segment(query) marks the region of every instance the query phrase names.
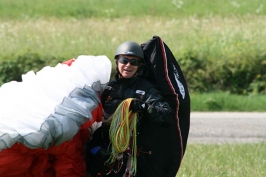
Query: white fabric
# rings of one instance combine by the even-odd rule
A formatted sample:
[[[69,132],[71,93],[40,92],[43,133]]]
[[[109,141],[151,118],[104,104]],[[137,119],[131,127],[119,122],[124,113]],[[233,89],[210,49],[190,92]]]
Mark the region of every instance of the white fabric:
[[[111,61],[105,56],[93,56],[81,55],[69,66],[65,64],[58,64],[54,67],[48,66],[45,67],[35,74],[32,70],[22,76],[22,82],[18,82],[14,81],[3,84],[0,88],[0,137],[7,134],[12,138],[19,136],[23,136],[33,132],[39,131],[41,126],[49,115],[54,113],[55,106],[61,103],[64,97],[77,87],[82,89],[85,85],[90,86],[95,82],[100,81],[101,84],[105,84],[109,81],[111,72]]]

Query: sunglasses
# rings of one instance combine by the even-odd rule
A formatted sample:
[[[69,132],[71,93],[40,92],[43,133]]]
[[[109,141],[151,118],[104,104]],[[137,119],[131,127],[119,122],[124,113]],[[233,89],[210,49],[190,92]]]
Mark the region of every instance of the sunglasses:
[[[128,62],[133,66],[139,66],[141,64],[140,60],[136,59],[121,58],[119,58],[118,61],[122,64],[127,64]]]

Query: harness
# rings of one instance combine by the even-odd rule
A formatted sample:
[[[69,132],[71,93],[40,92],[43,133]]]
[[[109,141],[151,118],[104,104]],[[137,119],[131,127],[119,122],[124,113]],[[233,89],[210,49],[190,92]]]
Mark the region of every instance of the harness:
[[[132,149],[130,148],[125,151],[123,156],[120,160],[116,160],[113,164],[109,165],[105,163],[108,159],[111,151],[109,141],[109,126],[105,126],[103,125],[95,131],[93,135],[91,140],[87,142],[86,151],[87,155],[86,159],[89,173],[95,176],[107,176],[113,173],[118,174],[125,173],[126,177],[130,177],[129,169],[129,162],[130,158],[126,157],[132,153]],[[108,105],[111,109],[115,107],[127,98],[132,98],[145,99],[145,92],[149,90],[152,86],[152,85],[145,83],[143,78],[136,79],[138,80],[133,82],[120,85],[119,81],[110,81],[108,85],[105,89],[101,96],[101,101],[103,104],[104,109],[108,109]],[[146,153],[146,152],[137,151],[137,156],[141,153]],[[112,112],[107,110],[107,114],[113,114]],[[140,128],[141,124],[138,124],[138,128]],[[148,154],[151,152],[147,152]],[[106,154],[103,153],[106,152]]]

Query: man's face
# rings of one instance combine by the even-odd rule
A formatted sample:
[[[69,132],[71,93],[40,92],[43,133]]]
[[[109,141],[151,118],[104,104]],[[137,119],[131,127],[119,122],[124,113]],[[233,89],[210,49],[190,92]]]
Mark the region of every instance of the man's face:
[[[117,64],[118,68],[118,69],[120,73],[123,77],[124,78],[131,78],[137,71],[140,63],[140,59],[136,56],[120,55],[119,56]]]

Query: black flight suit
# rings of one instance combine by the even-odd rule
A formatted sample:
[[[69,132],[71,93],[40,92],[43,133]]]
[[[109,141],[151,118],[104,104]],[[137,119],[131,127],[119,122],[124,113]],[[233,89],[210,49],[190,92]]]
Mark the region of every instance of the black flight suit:
[[[178,165],[174,164],[172,151],[176,142],[172,142],[168,137],[169,130],[167,131],[171,126],[175,126],[175,119],[174,114],[169,105],[163,98],[153,84],[146,79],[139,76],[128,79],[123,78],[112,81],[108,85],[102,95],[102,102],[105,116],[112,115],[121,101],[122,101],[128,98],[137,98],[143,100],[149,105],[148,110],[143,113],[139,113],[139,118],[137,127],[138,131],[137,136],[137,145],[139,154],[137,158],[137,172],[136,176],[141,177],[173,177],[177,174]],[[124,172],[121,169],[121,172],[117,174],[110,174],[106,176],[117,176],[122,177]],[[171,171],[173,165],[177,166]]]

